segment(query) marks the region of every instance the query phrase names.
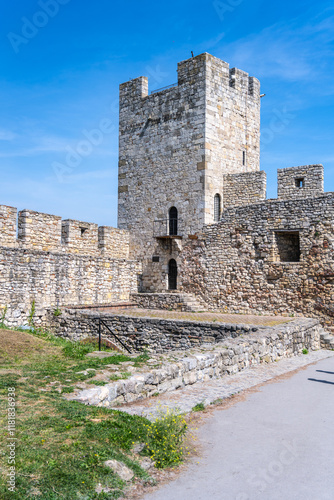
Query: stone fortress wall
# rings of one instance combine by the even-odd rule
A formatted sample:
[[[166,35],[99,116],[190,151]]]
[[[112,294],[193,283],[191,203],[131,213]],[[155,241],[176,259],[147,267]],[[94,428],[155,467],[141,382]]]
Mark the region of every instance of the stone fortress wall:
[[[140,291],[160,293],[168,290],[193,294],[210,309],[218,308],[236,312],[265,312],[296,315],[319,316],[325,324],[333,327],[334,237],[334,193],[323,193],[323,165],[311,165],[278,170],[278,199],[266,200],[266,175],[259,167],[260,113],[260,85],[259,80],[206,53],[178,64],[178,83],[149,95],[147,78],[141,77],[120,85],[119,229],[23,210],[18,214],[14,207],[0,206],[0,310],[8,305],[7,322],[20,326],[26,321],[34,301],[38,318],[42,324],[46,309],[67,306],[104,304],[129,300],[131,294]],[[178,210],[177,233],[171,234],[168,217],[171,206]],[[170,285],[169,263],[177,264],[177,285],[175,291]],[[216,219],[214,199],[220,198],[219,214]]]
[[[104,304],[120,301],[128,301],[131,293],[137,291],[140,266],[138,262],[129,259],[130,236],[127,231],[74,220],[62,220],[61,217],[27,210],[17,212],[17,208],[0,205],[0,313],[7,305],[6,323],[12,325],[23,325],[26,321],[34,301],[35,302],[37,322],[42,319],[47,308],[57,308],[65,305]]]
[[[219,223],[205,226],[196,239],[188,240],[179,256],[180,278],[180,290],[198,295],[212,308],[219,308],[237,312],[258,312],[285,313],[322,317],[323,323],[333,326],[334,310],[332,306],[334,294],[334,193],[323,193],[323,166],[314,165],[279,170],[279,198],[240,207],[232,207],[224,211]],[[302,175],[304,180],[303,186],[299,182]]]

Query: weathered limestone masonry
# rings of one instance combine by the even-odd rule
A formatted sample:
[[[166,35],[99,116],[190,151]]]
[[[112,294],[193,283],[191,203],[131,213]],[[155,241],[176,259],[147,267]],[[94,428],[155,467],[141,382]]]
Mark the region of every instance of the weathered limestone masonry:
[[[258,172],[259,168],[260,108],[260,88],[258,80],[218,59],[206,53],[178,64],[178,83],[170,88],[148,94],[148,80],[144,76],[120,85],[119,186],[119,205],[118,226],[131,232],[135,255],[142,259],[144,263],[142,290],[153,291],[164,291],[167,286],[168,262],[172,259],[177,259],[182,246],[182,239],[199,231],[203,225],[214,221],[214,198],[217,194],[223,201],[224,193],[224,175],[234,173]],[[177,238],[173,237],[169,219],[172,206],[177,210]]]
[[[256,203],[266,199],[266,174],[263,170],[259,172],[235,174],[229,174],[224,176],[223,199],[223,207],[225,211],[228,207],[238,206],[242,206]],[[240,196],[241,192],[243,196]]]
[[[266,200],[266,174],[259,169],[260,106],[260,85],[258,80],[237,69],[229,69],[228,64],[206,53],[178,64],[178,83],[170,88],[148,95],[148,80],[143,77],[121,85],[120,104],[119,225],[133,234],[137,252],[143,263],[143,273],[140,292],[161,293],[171,289],[192,294],[206,302],[208,308],[223,308],[237,312],[277,312],[321,317],[323,322],[334,328],[333,287],[334,278],[333,257],[333,193],[323,193],[323,165],[311,165],[278,170],[278,200]],[[152,307],[157,302],[153,296]]]
[[[287,357],[291,357],[302,353],[303,349],[311,350],[320,349],[319,332],[320,326],[318,320],[300,319],[287,324],[269,328],[260,329],[256,332],[233,338],[229,338],[218,344],[214,350],[199,352],[192,352],[178,362],[165,362],[161,369],[155,369],[145,373],[136,374],[127,380],[111,383],[104,386],[81,391],[77,394],[69,396],[69,399],[77,400],[87,404],[110,407],[118,403],[128,403],[161,393],[175,390],[179,388],[199,382],[203,382],[229,374],[234,374],[254,365],[273,362]]]
[[[131,293],[136,292],[138,288],[138,274],[142,271],[138,262],[129,260],[129,232],[108,227],[99,227],[95,224],[69,220],[62,221],[61,217],[24,210],[17,215],[17,208],[0,206],[0,313],[7,305],[6,324],[11,326],[24,324],[34,301],[36,308],[35,322],[39,323],[45,315],[46,309],[60,307],[65,305],[100,304],[121,301],[128,301]]]
[[[180,256],[181,264],[180,289],[201,296],[211,308],[225,308],[230,311],[247,313],[256,311],[261,312],[300,314],[321,317],[324,324],[332,325],[334,312],[331,306],[334,298],[334,193],[326,193],[314,198],[279,200],[269,200],[245,207],[230,208],[223,213],[221,220],[218,224],[205,226],[197,240],[189,240]],[[308,168],[302,167],[307,178]],[[299,167],[295,177],[299,176]],[[304,189],[295,186],[295,190]]]
[[[278,169],[277,176],[278,174],[278,199],[286,199],[314,198],[322,195],[324,191],[324,170],[322,165],[309,165],[307,166],[295,167],[282,169]]]
[[[152,352],[161,352],[179,349],[187,349],[198,346],[204,343],[215,343],[227,338],[246,334],[250,331],[257,331],[264,327],[221,323],[211,323],[190,321],[135,317],[124,314],[101,313],[97,314],[96,311],[68,309],[59,317],[54,317],[51,310],[47,322],[54,333],[71,339],[78,340],[91,336],[97,337],[97,316],[99,316],[107,322],[109,328],[127,345],[134,350],[141,351],[146,349]],[[105,328],[103,332],[107,338],[110,334]]]

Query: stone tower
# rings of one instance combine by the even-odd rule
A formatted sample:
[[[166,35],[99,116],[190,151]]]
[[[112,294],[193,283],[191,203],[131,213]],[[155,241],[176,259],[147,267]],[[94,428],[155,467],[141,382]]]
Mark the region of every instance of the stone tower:
[[[257,79],[236,68],[230,69],[228,63],[205,53],[178,64],[178,83],[168,88],[148,94],[148,78],[140,77],[120,85],[119,166],[119,189],[118,228],[130,230],[133,236],[133,247],[136,253],[144,262],[144,289],[157,290],[167,289],[165,276],[171,256],[176,260],[183,240],[201,230],[205,224],[211,224],[218,221],[224,204],[224,175],[259,172],[260,134],[260,85]]]

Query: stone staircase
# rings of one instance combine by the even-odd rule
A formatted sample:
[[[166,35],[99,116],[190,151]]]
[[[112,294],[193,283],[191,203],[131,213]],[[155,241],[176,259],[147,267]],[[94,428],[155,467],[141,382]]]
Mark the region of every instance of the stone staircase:
[[[186,310],[190,312],[202,312],[207,310],[207,305],[202,302],[201,300],[194,296],[190,294],[186,293],[179,293],[178,295],[181,297],[182,301],[186,307]]]
[[[323,329],[321,329],[320,332],[320,336],[321,348],[325,349],[334,350],[334,335]]]

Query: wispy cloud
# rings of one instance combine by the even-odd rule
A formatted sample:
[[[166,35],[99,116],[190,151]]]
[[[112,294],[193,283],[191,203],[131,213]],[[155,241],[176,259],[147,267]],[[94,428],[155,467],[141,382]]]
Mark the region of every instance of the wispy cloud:
[[[16,134],[9,130],[1,129],[0,130],[0,140],[3,141],[11,141],[16,138]]]
[[[268,27],[257,33],[253,33],[242,39],[224,46],[224,52],[221,56],[226,58],[226,54],[241,68],[248,69],[253,60],[259,76],[273,77],[292,82],[300,81],[305,82],[318,80],[320,76],[326,76],[330,63],[334,58],[334,48],[332,43],[334,38],[334,16],[332,11],[328,10],[305,23],[298,18],[286,23],[278,23]]]

